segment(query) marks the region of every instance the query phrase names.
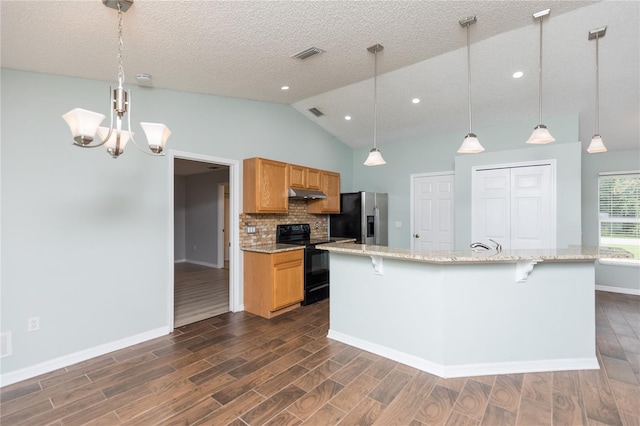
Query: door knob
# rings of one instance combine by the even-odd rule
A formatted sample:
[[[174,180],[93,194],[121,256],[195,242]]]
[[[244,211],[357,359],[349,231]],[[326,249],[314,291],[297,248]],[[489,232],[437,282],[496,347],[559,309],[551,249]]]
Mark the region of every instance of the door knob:
[[[419,234],[415,234],[414,237],[415,238],[420,238]]]

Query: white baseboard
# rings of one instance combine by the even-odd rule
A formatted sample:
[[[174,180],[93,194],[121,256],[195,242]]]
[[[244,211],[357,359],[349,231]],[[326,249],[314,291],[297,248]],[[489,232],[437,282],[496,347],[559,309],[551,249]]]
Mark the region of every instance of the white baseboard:
[[[43,374],[102,355],[131,346],[159,337],[169,334],[172,330],[168,327],[162,327],[115,341],[50,360],[30,367],[0,375],[0,387],[5,386]]]
[[[186,259],[184,258],[180,259],[176,259],[175,258],[174,263],[185,263],[186,261]]]
[[[507,362],[479,364],[470,364],[450,366],[443,365],[380,345],[350,336],[330,329],[327,337],[358,348],[444,378],[464,377],[503,374],[512,374],[534,372],[596,369],[600,368],[596,357],[579,359],[564,359],[535,361]]]
[[[199,261],[187,259],[183,262],[204,266],[215,268],[221,268],[225,265],[221,265],[213,263]]]
[[[605,285],[595,285],[595,289],[599,291],[603,291],[608,292],[625,294],[634,295],[640,295],[640,289],[633,289],[622,287],[617,287]]]

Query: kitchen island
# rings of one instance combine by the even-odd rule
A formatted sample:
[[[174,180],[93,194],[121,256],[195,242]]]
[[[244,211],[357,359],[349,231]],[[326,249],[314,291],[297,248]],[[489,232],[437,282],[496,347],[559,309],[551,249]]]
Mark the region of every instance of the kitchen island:
[[[326,244],[318,247],[329,251],[332,286],[330,301],[330,326],[328,337],[443,377],[455,377],[481,375],[599,368],[595,350],[595,298],[594,263],[598,256],[595,249],[576,247],[560,250],[510,251],[498,252],[494,250],[479,253],[470,251],[424,251],[355,244]]]

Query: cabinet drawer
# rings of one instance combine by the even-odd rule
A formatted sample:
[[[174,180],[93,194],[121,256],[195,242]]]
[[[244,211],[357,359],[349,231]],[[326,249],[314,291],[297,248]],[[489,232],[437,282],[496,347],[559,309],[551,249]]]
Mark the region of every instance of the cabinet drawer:
[[[273,261],[274,265],[294,261],[303,261],[304,257],[304,249],[294,250],[283,252],[277,253],[273,255]]]

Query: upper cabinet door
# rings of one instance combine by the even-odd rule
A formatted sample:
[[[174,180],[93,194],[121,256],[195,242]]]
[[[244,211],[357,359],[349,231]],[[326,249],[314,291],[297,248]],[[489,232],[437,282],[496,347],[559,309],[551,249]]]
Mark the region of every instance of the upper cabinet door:
[[[317,190],[321,190],[321,171],[317,169],[307,168],[306,171],[306,188],[311,189]]]
[[[307,182],[306,176],[307,174],[307,168],[298,165],[288,164],[289,186],[293,188],[306,188]]]
[[[314,200],[308,201],[307,208],[308,213],[324,214],[325,213],[340,213],[340,174],[338,173],[326,171],[320,171],[320,176],[321,186],[320,190],[324,192],[327,198],[326,199]]]
[[[243,166],[243,211],[246,213],[287,213],[288,209],[288,169],[286,163],[259,158],[244,159]]]

